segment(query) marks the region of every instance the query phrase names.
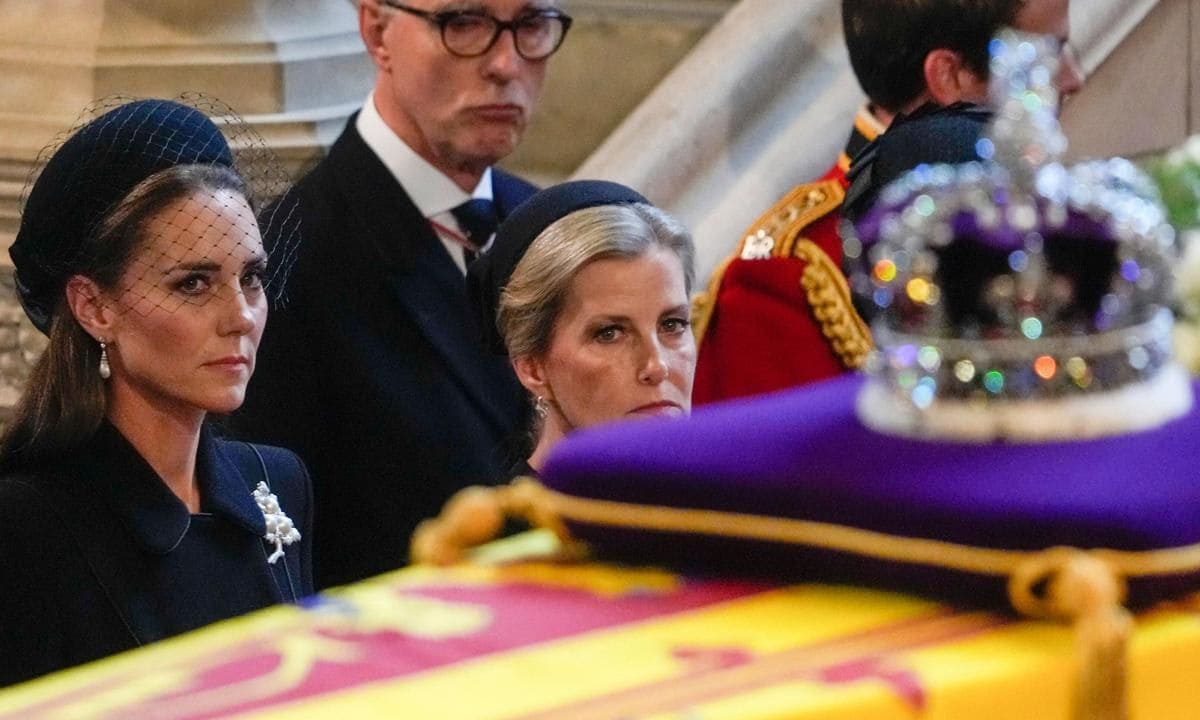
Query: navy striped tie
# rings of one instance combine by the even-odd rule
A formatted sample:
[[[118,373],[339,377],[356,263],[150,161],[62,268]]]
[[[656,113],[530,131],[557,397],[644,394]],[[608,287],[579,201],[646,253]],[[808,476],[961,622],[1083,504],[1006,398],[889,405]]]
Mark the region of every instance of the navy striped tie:
[[[470,246],[476,251],[485,246],[496,229],[499,221],[494,204],[491,200],[473,198],[455,207],[450,211],[457,221],[464,233]]]

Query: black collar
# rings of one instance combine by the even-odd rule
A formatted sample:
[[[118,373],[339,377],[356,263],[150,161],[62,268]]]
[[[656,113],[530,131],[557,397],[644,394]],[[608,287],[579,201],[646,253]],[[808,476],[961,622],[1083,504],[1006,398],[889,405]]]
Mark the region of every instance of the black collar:
[[[86,482],[94,482],[108,489],[107,495],[112,509],[134,538],[148,551],[159,554],[169,553],[177,547],[190,527],[192,517],[187,508],[170,490],[161,478],[120,432],[106,421],[77,456],[78,476]],[[226,519],[256,536],[265,535],[265,520],[240,472],[222,451],[221,442],[214,437],[206,425],[201,430],[196,469],[203,511]]]
[[[869,145],[873,139],[862,132],[857,121],[852,128],[850,134],[844,147],[843,152],[847,158],[851,161]]]

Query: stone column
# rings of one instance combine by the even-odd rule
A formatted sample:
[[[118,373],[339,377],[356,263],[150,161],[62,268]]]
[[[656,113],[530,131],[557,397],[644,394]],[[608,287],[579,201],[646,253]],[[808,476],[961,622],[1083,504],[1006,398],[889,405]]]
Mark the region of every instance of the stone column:
[[[199,91],[224,101],[254,127],[294,173],[315,161],[367,95],[374,73],[361,43],[353,0],[39,0],[35,2],[8,2],[0,6],[0,155],[0,418],[11,407],[43,342],[27,323],[14,296],[8,250],[19,223],[18,199],[37,153],[57,134],[74,124],[82,108],[97,98],[114,95],[174,97],[185,91]]]
[[[741,0],[578,169],[576,175],[614,179],[640,189],[653,201],[679,216],[691,228],[697,244],[697,277],[704,281],[718,261],[733,250],[741,232],[791,186],[817,177],[830,166],[846,138],[862,94],[851,72],[843,41],[839,0]]]
[[[359,37],[354,7],[351,0],[214,0],[200,4],[188,0],[41,0],[35,3],[5,3],[0,13],[0,104],[0,246],[7,248],[15,231],[18,196],[37,152],[57,133],[73,125],[81,109],[96,98],[114,94],[171,97],[186,91],[202,91],[228,104],[254,126],[293,170],[314,161],[365,96],[373,76]]]
[[[1119,155],[1135,157],[1154,153],[1179,143],[1189,135],[1200,131],[1195,88],[1200,87],[1200,45],[1196,27],[1200,27],[1200,0],[1124,0],[1120,4],[1093,0],[1075,0],[1072,5],[1072,40],[1081,50],[1081,59],[1089,77],[1083,91],[1066,103],[1061,121],[1070,141],[1069,155],[1073,158]]]

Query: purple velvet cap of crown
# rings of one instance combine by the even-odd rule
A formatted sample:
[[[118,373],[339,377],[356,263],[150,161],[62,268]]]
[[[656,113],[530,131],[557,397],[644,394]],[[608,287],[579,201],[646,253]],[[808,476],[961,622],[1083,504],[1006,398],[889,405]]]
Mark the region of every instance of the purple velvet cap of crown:
[[[949,167],[919,166],[897,184],[883,193],[879,201],[856,226],[855,234],[863,249],[867,251],[881,241],[883,224],[890,218],[898,215],[925,192],[924,185],[940,173],[938,184],[944,184],[954,177],[979,178],[988,171],[981,163],[973,163],[957,170]],[[975,208],[964,208],[954,215],[949,226],[955,238],[970,237],[983,244],[1000,249],[1016,250],[1023,247],[1028,230],[1018,228],[1006,219],[1006,211],[1010,206],[1010,194],[1006,188],[997,187],[989,195],[995,220],[988,222]],[[1085,237],[1102,244],[1110,244],[1116,241],[1108,225],[1089,208],[1066,207],[1064,211],[1065,222],[1053,231],[1071,237]],[[1042,197],[1038,203],[1043,218],[1050,201]]]
[[[1200,543],[1200,485],[1194,479],[1200,463],[1200,413],[1196,410],[1154,430],[1094,440],[1021,444],[924,441],[885,435],[867,429],[857,420],[854,404],[862,378],[847,376],[791,391],[701,408],[690,419],[631,422],[575,433],[557,447],[543,470],[542,483],[569,495],[646,505],[704,509],[819,521],[906,537],[929,538],[987,548],[1036,550],[1060,545],[1141,551]],[[601,556],[636,563],[658,562],[705,573],[765,574],[779,578],[853,582],[990,605],[1005,603],[1004,580],[923,566],[877,561],[821,549],[567,522],[572,534],[590,543]],[[1130,600],[1138,605],[1200,586],[1200,573],[1130,579]]]
[[[1130,163],[1120,158],[1081,164],[1068,170],[1057,164],[1038,169],[1032,189],[1011,187],[1008,171],[993,163],[919,167],[887,188],[876,205],[848,235],[846,247],[852,290],[890,326],[929,337],[1022,335],[1017,323],[1024,314],[1037,313],[1048,334],[1057,321],[1063,333],[1091,332],[1144,322],[1168,302],[1174,237],[1147,179]],[[1048,272],[1068,280],[1058,298],[1047,297],[1049,286],[1034,279],[1033,308],[1018,308],[1014,297],[1009,318],[996,319],[970,306],[988,301],[989,283],[1004,274],[1018,279],[1033,261],[1049,260]],[[916,298],[909,282],[914,279],[933,290]]]

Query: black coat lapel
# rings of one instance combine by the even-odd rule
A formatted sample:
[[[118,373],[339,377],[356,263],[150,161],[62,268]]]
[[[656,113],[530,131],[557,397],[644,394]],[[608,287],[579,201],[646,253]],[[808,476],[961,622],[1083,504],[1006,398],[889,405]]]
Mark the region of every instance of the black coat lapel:
[[[88,459],[89,464],[70,463],[60,472],[49,475],[40,486],[58,515],[64,531],[69,535],[137,646],[160,640],[171,634],[162,622],[163,587],[157,586],[151,558],[171,552],[187,529],[187,511],[164,488],[152,483],[134,481],[135,475],[153,472],[112,426],[105,424],[79,456]],[[215,512],[254,535],[265,534],[264,520],[248,489],[258,483],[253,476],[246,478],[243,469],[247,463],[235,463],[222,452],[221,448],[205,427],[199,450],[199,470],[211,485],[205,489]],[[278,603],[290,598],[275,575],[273,601]],[[265,548],[260,572],[271,575],[273,569],[266,564],[265,544],[259,539],[256,544]],[[179,514],[185,519],[180,527]]]
[[[351,122],[328,156],[339,185],[366,232],[368,240],[386,268],[389,283],[401,308],[415,323],[472,400],[497,428],[511,428],[514,411],[502,399],[518,397],[512,372],[505,359],[492,356],[483,347],[476,319],[469,310],[465,280],[430,225],[379,159],[363,142]]]
[[[112,508],[99,494],[106,489],[104,482],[96,482],[94,478],[78,479],[65,475],[49,477],[39,484],[39,490],[49,496],[48,504],[57,515],[64,533],[70,537],[128,632],[133,643],[139,646],[165,638],[167,634],[157,610],[158,599],[151,581],[151,573],[145,555],[126,528],[114,514]]]
[[[210,478],[214,485],[210,502],[225,517],[249,532],[261,538],[266,532],[265,517],[253,497],[253,491],[261,480],[278,496],[283,513],[296,508],[287,501],[282,485],[272,482],[265,460],[246,442],[213,440],[202,446],[201,460],[211,466]],[[269,553],[274,551],[264,540],[259,543],[263,557],[262,569],[273,577],[273,586],[276,592],[275,602],[298,602],[304,590],[301,585],[300,548],[285,552],[283,557],[274,564],[268,562]],[[312,539],[302,536],[300,542],[312,543]],[[308,532],[310,528],[304,526],[303,531]]]

